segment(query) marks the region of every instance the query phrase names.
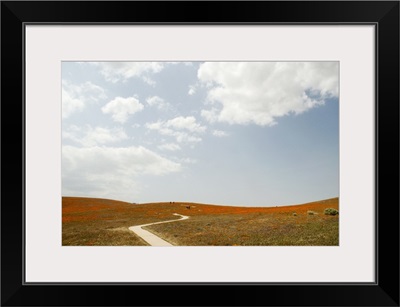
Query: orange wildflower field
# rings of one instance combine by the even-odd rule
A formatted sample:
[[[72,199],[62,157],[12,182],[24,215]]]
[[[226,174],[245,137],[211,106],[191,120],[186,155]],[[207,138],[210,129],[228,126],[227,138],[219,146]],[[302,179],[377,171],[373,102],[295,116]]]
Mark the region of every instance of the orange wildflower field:
[[[339,215],[325,215],[324,210],[328,208],[339,209],[339,202],[338,198],[327,199],[310,203],[287,206],[271,207],[242,207],[180,202],[171,202],[136,204],[106,199],[75,197],[62,197],[62,245],[67,246],[144,246],[148,244],[127,228],[133,226],[181,218],[172,214],[177,213],[191,218],[177,222],[146,226],[144,228],[174,245],[181,246],[323,246],[329,245],[334,246],[339,245]]]

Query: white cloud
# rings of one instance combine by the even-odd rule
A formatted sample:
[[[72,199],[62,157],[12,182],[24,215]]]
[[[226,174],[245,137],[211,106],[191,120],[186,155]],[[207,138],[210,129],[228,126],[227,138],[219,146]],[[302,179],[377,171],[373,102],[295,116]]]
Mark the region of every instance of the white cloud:
[[[166,102],[161,97],[157,96],[151,96],[147,98],[146,101],[149,106],[153,106],[156,107],[161,110],[161,109],[165,109],[169,107],[170,105]]]
[[[179,131],[168,128],[162,126],[162,123],[158,122],[156,123],[146,124],[146,127],[151,130],[155,130],[159,132],[162,135],[174,137],[178,143],[195,143],[200,142],[203,140],[201,138],[196,135],[192,135],[185,131]]]
[[[206,86],[208,91],[207,99],[213,106],[208,110],[202,110],[201,115],[210,122],[217,121],[234,124],[247,124],[252,123],[263,126],[276,124],[276,118],[290,114],[299,114],[317,106],[324,104],[326,98],[338,96],[338,62],[208,62],[200,65],[198,72],[198,78],[202,85]]]
[[[160,121],[152,123],[146,123],[146,127],[151,130],[159,130],[163,129],[164,122]]]
[[[193,132],[201,133],[205,131],[206,127],[205,126],[201,126],[200,124],[196,122],[196,118],[192,116],[184,117],[181,116],[168,120],[165,124],[166,127],[169,127],[182,130],[187,130]]]
[[[149,85],[153,87],[156,85],[156,82],[152,79],[151,78],[146,76],[142,76],[142,80]]]
[[[73,113],[78,111],[82,111],[87,104],[99,102],[107,97],[103,88],[90,82],[86,82],[81,84],[73,84],[63,79],[62,84],[62,117],[67,118]]]
[[[224,131],[219,130],[215,130],[211,133],[215,136],[218,137],[224,137],[229,136],[227,135],[229,134]]]
[[[98,145],[108,144],[112,143],[116,143],[120,141],[128,139],[128,137],[122,127],[118,127],[112,128],[98,127],[92,128],[89,124],[84,127],[80,127],[72,125],[64,130],[63,131],[63,138],[68,139],[83,146],[88,147]]]
[[[180,150],[181,148],[178,144],[172,143],[167,143],[165,144],[159,145],[158,148],[162,150],[175,151]]]
[[[124,200],[134,199],[140,191],[141,187],[138,183],[139,176],[148,175],[159,176],[181,171],[181,164],[171,161],[143,147],[129,147],[125,148],[99,147],[79,148],[71,146],[63,146],[62,151],[62,166],[63,188],[63,195],[78,196],[86,196],[103,197]]]
[[[111,114],[114,121],[121,123],[125,123],[130,115],[131,115],[142,110],[144,107],[136,98],[132,97],[125,98],[121,97],[116,97],[111,101],[101,108],[102,112],[106,114]]]
[[[152,123],[147,123],[146,127],[151,130],[157,130],[160,134],[175,137],[177,142],[182,143],[193,143],[200,142],[202,139],[198,135],[202,133],[206,130],[206,127],[199,124],[193,116],[184,117],[180,116],[167,121],[160,121]]]
[[[208,122],[213,123],[217,121],[218,121],[218,111],[217,109],[213,107],[212,109],[208,110],[201,110],[201,116],[205,118]]]
[[[155,85],[155,81],[148,76],[152,74],[159,73],[164,67],[166,63],[160,62],[92,62],[91,64],[99,67],[101,73],[107,81],[115,83],[119,81],[126,81],[131,78],[138,77],[142,78],[143,81],[151,85]]]
[[[63,87],[62,90],[62,116],[63,118],[67,118],[73,113],[77,111],[82,111],[85,105],[83,101],[77,98],[73,98],[70,93]]]
[[[189,88],[188,95],[194,95],[196,92],[196,86],[192,85],[190,85]]]

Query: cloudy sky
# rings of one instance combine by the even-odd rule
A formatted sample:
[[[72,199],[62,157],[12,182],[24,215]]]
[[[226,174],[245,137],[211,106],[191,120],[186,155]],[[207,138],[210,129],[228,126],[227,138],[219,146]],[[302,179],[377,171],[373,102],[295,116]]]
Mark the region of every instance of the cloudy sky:
[[[182,201],[245,206],[272,206],[300,203],[339,196],[339,133],[338,62],[62,62],[62,196],[81,196],[107,198],[139,203],[165,201]]]

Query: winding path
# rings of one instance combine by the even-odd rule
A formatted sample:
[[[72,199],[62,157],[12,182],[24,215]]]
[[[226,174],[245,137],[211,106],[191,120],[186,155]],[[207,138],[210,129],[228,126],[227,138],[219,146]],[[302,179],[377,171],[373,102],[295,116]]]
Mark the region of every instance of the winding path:
[[[179,219],[165,221],[146,224],[128,227],[130,228],[128,229],[132,231],[148,243],[149,245],[154,246],[173,246],[173,245],[148,231],[143,229],[142,227],[147,226],[165,223],[180,221],[187,219],[189,219],[189,216],[185,216],[180,214],[174,213],[174,215],[181,216],[181,218]]]

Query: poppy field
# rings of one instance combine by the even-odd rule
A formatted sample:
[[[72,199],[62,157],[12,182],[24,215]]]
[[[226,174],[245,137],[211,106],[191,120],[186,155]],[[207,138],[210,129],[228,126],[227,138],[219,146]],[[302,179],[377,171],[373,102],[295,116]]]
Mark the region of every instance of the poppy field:
[[[143,228],[176,246],[339,246],[339,215],[329,215],[325,214],[327,208],[339,210],[339,199],[335,198],[297,205],[273,207],[244,207],[203,204],[172,201],[172,202],[137,204],[105,199],[76,197],[62,197],[62,246],[147,246],[147,243],[127,228],[133,226],[169,220],[180,219],[174,213],[190,216],[187,220],[148,226]]]

